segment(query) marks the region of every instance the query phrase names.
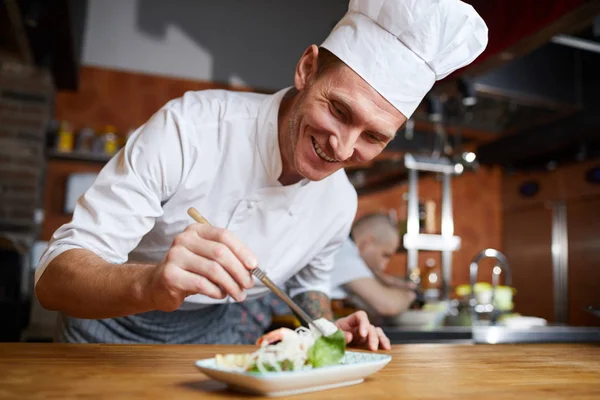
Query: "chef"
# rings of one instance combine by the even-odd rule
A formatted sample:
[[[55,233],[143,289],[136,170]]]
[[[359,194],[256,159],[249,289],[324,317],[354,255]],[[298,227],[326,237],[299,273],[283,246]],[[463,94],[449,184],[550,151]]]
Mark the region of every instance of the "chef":
[[[331,283],[332,288],[331,295],[332,300],[340,300],[349,298],[361,308],[367,310],[369,314],[378,318],[394,316],[408,309],[416,297],[414,290],[416,285],[385,273],[386,268],[391,258],[396,252],[400,243],[400,236],[396,225],[387,215],[379,213],[363,215],[355,223],[352,228],[350,237],[345,241],[336,255]]]
[[[190,92],[167,103],[133,134],[127,144],[103,169],[92,187],[78,201],[71,221],[56,230],[36,270],[36,294],[42,306],[60,312],[58,340],[70,342],[183,343],[235,343],[235,322],[227,317],[230,303],[256,299],[269,291],[249,274],[258,265],[275,283],[288,286],[293,300],[314,317],[332,318],[328,294],[334,255],[349,233],[358,199],[342,168],[372,160],[384,149],[437,80],[472,62],[487,46],[487,26],[471,6],[457,0],[351,0],[347,12],[320,46],[312,45],[301,55],[293,75],[293,86],[270,95],[213,90]],[[351,344],[388,348],[390,343],[381,330],[371,325],[363,311],[335,321]],[[193,223],[186,211],[195,206],[213,226]]]

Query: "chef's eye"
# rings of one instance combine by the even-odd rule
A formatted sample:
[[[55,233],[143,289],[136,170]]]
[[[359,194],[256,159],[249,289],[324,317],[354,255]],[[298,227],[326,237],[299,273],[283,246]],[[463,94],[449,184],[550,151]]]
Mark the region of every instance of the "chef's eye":
[[[330,109],[333,115],[340,120],[344,122],[348,121],[347,120],[346,115],[343,109],[340,105],[335,102],[331,102],[333,103],[330,103]]]
[[[381,138],[377,135],[373,133],[369,132],[368,132],[364,134],[366,135],[365,136],[368,141],[372,143],[377,143],[382,142]]]

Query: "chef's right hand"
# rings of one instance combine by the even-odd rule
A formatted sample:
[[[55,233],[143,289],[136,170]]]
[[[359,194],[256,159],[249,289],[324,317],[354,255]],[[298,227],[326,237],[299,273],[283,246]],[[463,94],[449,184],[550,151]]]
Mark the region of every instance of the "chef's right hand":
[[[191,225],[183,232],[176,236],[162,263],[153,271],[150,285],[152,300],[155,309],[166,311],[172,311],[178,308],[187,296],[195,294],[202,294],[215,299],[221,299],[229,295],[238,301],[243,301],[246,297],[246,289],[254,287],[254,281],[250,271],[257,266],[256,256],[230,232],[225,229],[197,223]]]

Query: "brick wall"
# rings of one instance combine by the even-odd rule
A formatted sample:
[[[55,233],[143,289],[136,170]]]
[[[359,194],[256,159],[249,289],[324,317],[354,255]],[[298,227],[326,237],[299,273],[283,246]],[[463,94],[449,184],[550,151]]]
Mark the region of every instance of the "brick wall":
[[[45,165],[44,149],[46,128],[51,116],[54,97],[54,87],[50,74],[37,68],[0,59],[0,236],[33,238],[36,233],[35,210],[40,207]]]

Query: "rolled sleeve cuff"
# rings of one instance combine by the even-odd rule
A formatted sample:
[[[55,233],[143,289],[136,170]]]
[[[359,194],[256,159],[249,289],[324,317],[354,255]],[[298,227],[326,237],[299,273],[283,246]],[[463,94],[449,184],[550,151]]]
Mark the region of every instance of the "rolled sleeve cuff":
[[[314,291],[323,293],[324,294],[329,298],[330,298],[330,290],[329,285],[313,285],[315,286],[307,287],[301,287],[290,289],[289,293],[291,298],[293,298],[298,295],[307,292],[314,292]]]

